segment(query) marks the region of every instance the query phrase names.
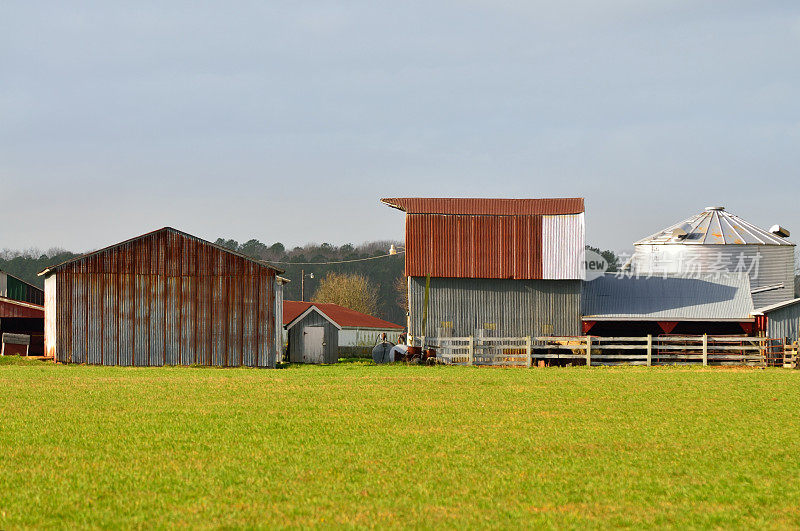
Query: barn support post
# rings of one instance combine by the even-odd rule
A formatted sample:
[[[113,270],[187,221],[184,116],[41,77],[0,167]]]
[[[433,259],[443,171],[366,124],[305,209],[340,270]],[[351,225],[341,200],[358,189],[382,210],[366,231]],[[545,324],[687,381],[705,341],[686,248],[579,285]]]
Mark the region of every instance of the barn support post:
[[[586,364],[587,366],[591,366],[591,350],[592,340],[591,336],[586,335]]]
[[[470,366],[474,364],[474,338],[473,336],[469,336],[468,341],[468,363]]]
[[[652,334],[648,334],[647,337],[647,353],[646,351],[647,359],[647,365],[648,367],[652,366]]]
[[[526,339],[526,367],[529,368],[532,366],[532,343],[531,336],[527,336]]]
[[[708,364],[708,336],[707,334],[703,334],[702,341],[702,352],[703,366],[707,366]]]

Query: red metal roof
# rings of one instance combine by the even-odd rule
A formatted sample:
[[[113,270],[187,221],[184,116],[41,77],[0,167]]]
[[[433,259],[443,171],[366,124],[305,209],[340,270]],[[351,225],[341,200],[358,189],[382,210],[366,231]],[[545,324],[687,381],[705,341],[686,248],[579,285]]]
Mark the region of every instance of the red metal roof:
[[[584,246],[583,214],[584,204],[583,198],[542,199],[394,198],[381,200],[387,205],[406,211],[406,243],[405,276],[421,276],[467,278],[527,279],[581,279],[579,266]]]
[[[14,300],[3,297],[0,297],[0,318],[44,318],[44,307],[40,305],[24,302]]]
[[[508,216],[521,215],[559,215],[584,213],[584,198],[507,199],[485,198],[383,198],[382,202],[390,206],[404,211],[410,214],[450,214]]]
[[[395,329],[402,330],[404,327],[339,305],[327,303],[319,303],[295,301],[284,301],[283,306],[283,322],[284,326],[293,321],[312,306],[314,306],[341,327],[362,328]]]

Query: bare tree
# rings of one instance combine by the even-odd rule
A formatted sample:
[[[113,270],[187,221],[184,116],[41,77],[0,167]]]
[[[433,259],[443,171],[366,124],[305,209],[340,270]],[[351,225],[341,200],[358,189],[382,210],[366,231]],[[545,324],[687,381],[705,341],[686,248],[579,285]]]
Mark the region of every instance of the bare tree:
[[[407,278],[401,276],[396,279],[394,283],[394,288],[397,296],[396,301],[398,306],[405,312],[409,311],[409,306],[408,289]]]
[[[337,304],[366,314],[373,315],[378,311],[378,290],[364,275],[329,272],[321,281],[317,290],[312,298],[312,302]]]

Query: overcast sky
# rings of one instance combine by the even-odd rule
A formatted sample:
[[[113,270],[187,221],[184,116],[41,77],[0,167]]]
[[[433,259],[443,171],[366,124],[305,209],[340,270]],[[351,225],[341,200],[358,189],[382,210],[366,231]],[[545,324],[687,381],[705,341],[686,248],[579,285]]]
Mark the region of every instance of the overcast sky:
[[[549,1],[516,0],[349,2],[256,1],[58,2],[5,1],[0,6],[0,249],[61,246],[77,251],[97,248],[167,225],[213,240],[220,236],[294,244],[403,238],[403,214],[378,203],[379,198],[397,196],[586,197],[588,241],[605,248],[624,250],[633,242],[714,203],[761,226],[782,223],[800,237],[800,1],[605,0]]]

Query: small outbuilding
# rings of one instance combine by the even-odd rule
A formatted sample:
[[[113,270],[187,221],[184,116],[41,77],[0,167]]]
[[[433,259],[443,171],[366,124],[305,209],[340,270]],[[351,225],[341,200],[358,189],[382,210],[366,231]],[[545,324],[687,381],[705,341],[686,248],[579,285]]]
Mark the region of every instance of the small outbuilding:
[[[396,343],[403,330],[402,326],[335,304],[294,301],[285,301],[283,307],[283,319],[287,342],[288,360],[295,363],[335,363],[340,356],[369,357],[374,346],[384,332],[390,341]]]
[[[798,340],[800,336],[800,298],[796,298],[787,301],[756,309],[754,313],[756,321],[758,325],[759,331],[764,332],[767,337],[782,340],[786,344],[790,344]]]
[[[166,227],[73,259],[40,272],[45,278],[45,340],[47,353],[60,362],[137,366],[191,365],[271,367],[275,365],[281,334],[281,284],[276,275],[281,271],[270,265],[172,228]]]

